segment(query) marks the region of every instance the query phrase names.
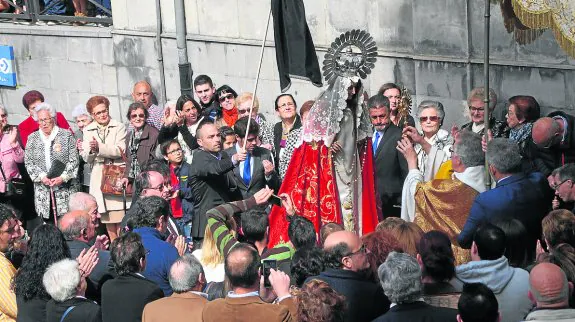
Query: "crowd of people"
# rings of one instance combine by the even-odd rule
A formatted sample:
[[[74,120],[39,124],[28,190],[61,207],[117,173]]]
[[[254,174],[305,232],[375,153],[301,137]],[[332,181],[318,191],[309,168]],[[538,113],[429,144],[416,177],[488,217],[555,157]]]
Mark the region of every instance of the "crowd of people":
[[[112,9],[110,0],[40,0],[37,1],[38,9],[38,13],[43,15],[62,16],[88,17],[105,18],[110,18]],[[0,0],[0,13],[4,13],[21,14],[29,11],[32,6],[26,0],[13,0],[15,1]],[[67,24],[69,22],[58,20],[56,17],[54,20],[42,21],[35,21],[37,25],[48,24],[46,25]],[[103,27],[109,25],[100,23],[91,23],[87,26],[96,26]],[[87,24],[85,22],[76,22],[75,25]],[[12,20],[16,23],[18,21]]]
[[[17,126],[8,124],[7,108],[0,106],[0,321],[229,321],[462,321],[466,322],[575,321],[575,216],[572,211],[575,196],[575,117],[560,111],[541,117],[539,103],[529,95],[514,96],[508,100],[506,120],[489,119],[484,125],[485,113],[492,113],[498,100],[493,89],[473,88],[467,99],[471,121],[460,128],[443,129],[446,110],[439,101],[422,101],[412,117],[399,113],[403,93],[398,85],[387,82],[371,98],[353,84],[347,90],[369,114],[370,128],[363,147],[353,147],[352,169],[359,166],[359,185],[350,190],[350,205],[367,196],[375,208],[347,208],[341,194],[358,182],[347,181],[336,155],[346,148],[345,133],[337,133],[333,145],[305,141],[306,126],[317,117],[318,104],[308,100],[299,108],[292,94],[280,94],[273,104],[280,121],[274,124],[259,113],[260,103],[252,93],[238,93],[227,84],[216,88],[211,78],[202,74],[193,81],[197,99],[187,93],[161,107],[155,104],[151,86],[145,81],[135,83],[124,123],[111,117],[109,99],[97,95],[72,110],[71,123],[38,91],[28,91],[21,100],[30,116]],[[313,200],[313,191],[286,191],[284,183],[291,180],[305,151],[320,150],[317,162],[325,156],[337,184],[329,199],[341,204],[339,220],[326,221],[318,208],[313,219],[296,193]],[[287,224],[278,235],[272,213],[279,208]],[[364,220],[366,212],[378,221],[372,230]],[[373,165],[366,165],[356,152],[373,157]],[[302,166],[301,174],[313,170]]]

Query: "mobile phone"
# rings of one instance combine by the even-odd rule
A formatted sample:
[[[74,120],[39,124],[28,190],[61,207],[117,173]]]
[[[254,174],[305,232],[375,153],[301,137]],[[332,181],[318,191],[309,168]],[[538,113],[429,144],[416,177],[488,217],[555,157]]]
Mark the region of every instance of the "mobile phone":
[[[278,196],[274,194],[272,194],[268,201],[271,204],[276,205],[281,207],[282,205],[282,199]]]
[[[277,268],[277,260],[273,260],[269,259],[270,260],[263,260],[263,267],[264,283],[264,287],[268,288],[272,286],[269,280],[270,270],[272,267],[275,271]]]

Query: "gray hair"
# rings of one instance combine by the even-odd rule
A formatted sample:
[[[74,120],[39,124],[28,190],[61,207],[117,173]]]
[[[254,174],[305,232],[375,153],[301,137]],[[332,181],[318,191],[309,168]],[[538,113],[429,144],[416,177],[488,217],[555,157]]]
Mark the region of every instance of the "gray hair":
[[[82,192],[78,192],[71,195],[70,194],[68,206],[69,207],[69,211],[73,211],[77,210],[88,211],[90,207],[89,208],[88,202],[91,201],[97,205],[97,201],[96,198],[88,193]]]
[[[87,109],[85,104],[80,104],[76,106],[75,106],[72,112],[72,117],[75,119],[79,117],[80,116],[86,116],[91,120],[93,119],[90,113],[88,113]]]
[[[419,104],[417,113],[417,117],[419,118],[424,110],[430,108],[434,108],[437,112],[438,116],[440,119],[440,125],[442,125],[445,115],[445,113],[443,105],[438,101],[428,100],[424,100]]]
[[[57,302],[62,302],[74,297],[77,293],[77,288],[81,281],[81,277],[77,261],[70,259],[63,259],[49,266],[43,276],[42,280],[44,287],[49,295]]]
[[[486,157],[489,164],[502,173],[516,173],[520,171],[521,167],[522,158],[518,144],[506,138],[495,138],[489,142],[487,146]]]
[[[172,289],[176,293],[182,293],[190,291],[196,286],[199,281],[200,273],[204,273],[201,263],[191,254],[185,254],[174,262],[170,269],[169,276],[169,283]]]
[[[384,292],[391,302],[400,304],[413,302],[417,300],[421,297],[422,288],[421,283],[421,269],[415,258],[405,253],[391,252],[384,263],[379,266],[378,271],[378,275]]]
[[[484,100],[485,95],[485,91],[484,87],[476,87],[478,88],[473,88],[468,95],[467,99],[467,103],[470,107],[472,101],[477,100],[485,101]],[[489,89],[489,109],[492,110],[495,108],[497,101],[497,96],[494,90],[490,88]]]
[[[368,99],[367,105],[369,109],[376,108],[384,107],[389,114],[390,110],[390,104],[389,99],[382,94],[377,94]]]
[[[568,163],[554,170],[553,169],[552,175],[558,175],[559,179],[559,181],[571,180],[575,182],[575,164],[571,163]]]
[[[481,138],[480,135],[470,131],[462,130],[458,135],[458,139],[454,146],[454,152],[461,160],[465,167],[473,167],[483,165],[485,161],[485,156],[482,150]]]
[[[73,221],[65,228],[67,229],[62,229],[60,222],[58,224],[59,228],[64,236],[65,240],[73,240],[81,236],[82,230],[87,229],[90,221],[90,217],[87,213],[85,217],[84,215],[75,217]]]
[[[33,115],[35,120],[37,120],[37,113],[43,110],[48,111],[51,117],[54,118],[56,117],[56,109],[49,104],[44,102],[39,104],[35,107]]]

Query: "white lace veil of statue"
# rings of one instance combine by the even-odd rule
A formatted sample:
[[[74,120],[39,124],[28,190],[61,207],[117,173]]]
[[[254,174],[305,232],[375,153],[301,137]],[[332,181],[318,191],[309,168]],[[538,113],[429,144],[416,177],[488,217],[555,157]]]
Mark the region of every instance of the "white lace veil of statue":
[[[326,54],[324,62],[324,75],[329,85],[316,99],[303,123],[301,140],[304,142],[323,141],[325,145],[330,147],[340,130],[340,122],[344,115],[344,111],[347,107],[348,89],[360,82],[360,77],[364,79],[374,66],[377,49],[372,37],[364,31],[358,30],[353,30],[345,33],[336,39]],[[364,103],[363,85],[356,88],[357,105],[355,109],[356,119],[357,141],[371,135],[371,126],[367,109]],[[359,54],[351,52],[350,46],[362,50]]]

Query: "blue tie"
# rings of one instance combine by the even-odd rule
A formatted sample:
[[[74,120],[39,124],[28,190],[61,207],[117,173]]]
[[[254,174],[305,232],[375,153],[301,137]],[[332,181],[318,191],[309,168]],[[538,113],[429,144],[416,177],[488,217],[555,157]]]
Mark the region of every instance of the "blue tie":
[[[246,158],[245,162],[244,160],[243,178],[245,185],[248,186],[251,180],[251,170],[250,161],[251,157],[249,153],[247,153]]]
[[[373,146],[373,154],[375,154],[378,146],[378,142],[380,137],[380,134],[377,130],[375,137],[375,138],[372,144]]]

